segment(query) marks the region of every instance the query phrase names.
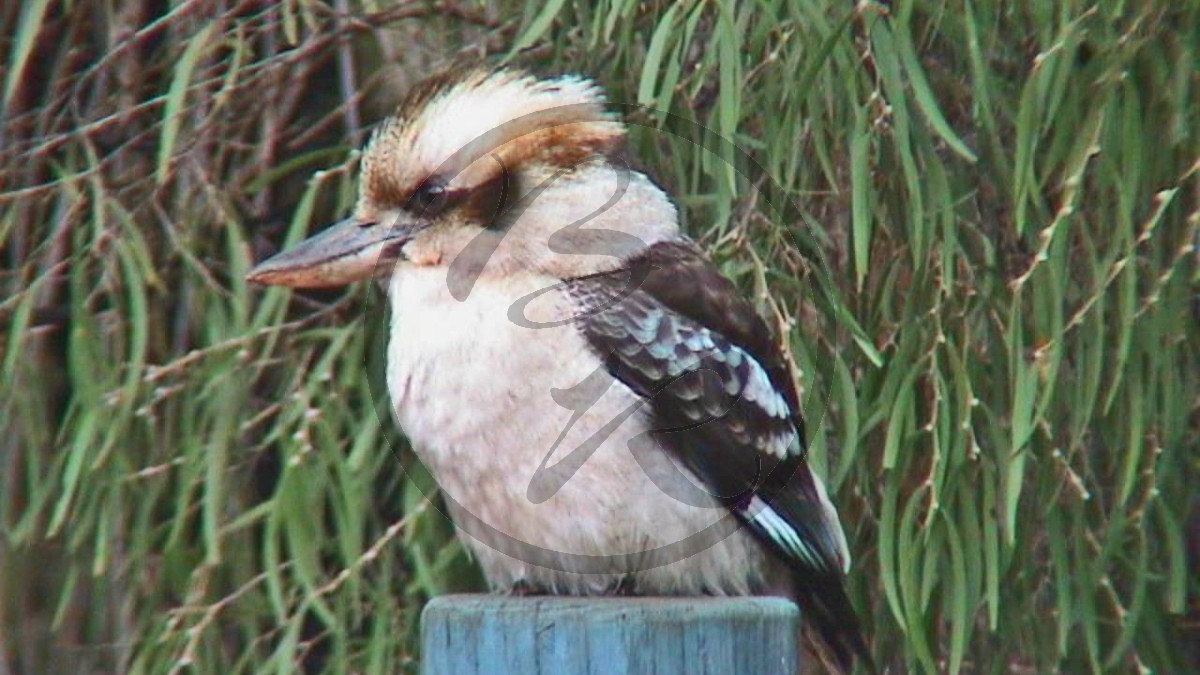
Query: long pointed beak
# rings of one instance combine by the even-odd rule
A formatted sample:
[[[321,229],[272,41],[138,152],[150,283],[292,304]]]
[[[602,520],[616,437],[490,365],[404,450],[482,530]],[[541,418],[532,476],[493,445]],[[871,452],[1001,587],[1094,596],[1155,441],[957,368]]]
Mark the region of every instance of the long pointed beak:
[[[247,275],[247,281],[265,284],[307,288],[341,286],[376,275],[389,273],[394,262],[398,259],[400,247],[421,227],[417,224],[388,224],[367,222],[352,218],[340,222],[258,264]]]

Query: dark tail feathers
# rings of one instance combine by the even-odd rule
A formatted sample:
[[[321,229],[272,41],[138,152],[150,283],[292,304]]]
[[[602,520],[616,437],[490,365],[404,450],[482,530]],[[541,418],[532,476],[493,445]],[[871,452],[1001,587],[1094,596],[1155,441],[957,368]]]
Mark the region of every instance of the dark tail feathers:
[[[872,675],[878,675],[878,671],[873,661],[858,618],[845,592],[840,579],[830,580],[823,584],[801,578],[796,580],[803,621],[814,627],[833,656],[841,672],[848,674],[852,672],[855,659]]]

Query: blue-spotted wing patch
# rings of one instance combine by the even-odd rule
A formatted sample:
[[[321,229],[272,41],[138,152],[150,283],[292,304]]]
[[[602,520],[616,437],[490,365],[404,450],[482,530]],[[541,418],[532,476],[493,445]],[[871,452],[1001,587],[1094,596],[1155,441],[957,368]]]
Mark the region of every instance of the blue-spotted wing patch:
[[[840,579],[843,559],[840,524],[830,517],[821,493],[807,466],[795,391],[780,353],[764,323],[732,285],[693,247],[678,243],[665,253],[652,251],[648,257],[618,272],[564,281],[564,289],[577,307],[577,325],[612,375],[646,400],[658,431],[656,440],[749,524],[752,530],[798,567],[819,576]],[[696,288],[691,294],[680,290],[689,284]]]
[[[577,327],[605,363],[610,374],[646,400],[655,424],[657,442],[702,481],[710,494],[721,497],[749,528],[795,571],[795,592],[807,616],[834,650],[842,667],[848,669],[854,652],[870,667],[869,654],[856,616],[843,588],[843,565],[848,555],[836,515],[806,464],[797,392],[773,335],[751,306],[690,241],[657,243],[622,271],[565,281],[564,290],[577,306]]]
[[[792,409],[756,358],[718,332],[670,310],[642,291],[621,295],[621,279],[593,278],[569,282],[567,289],[582,307],[597,308],[579,320],[590,343],[606,360],[615,375],[642,396],[653,399],[654,413],[681,426],[709,427],[708,434],[723,446],[742,448],[779,459],[799,455],[804,450],[794,422]]]

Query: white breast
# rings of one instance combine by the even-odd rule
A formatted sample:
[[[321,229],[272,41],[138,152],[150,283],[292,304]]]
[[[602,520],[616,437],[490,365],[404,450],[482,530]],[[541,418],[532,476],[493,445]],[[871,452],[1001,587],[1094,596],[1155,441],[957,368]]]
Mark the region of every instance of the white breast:
[[[624,581],[643,593],[718,593],[785,592],[783,567],[769,558],[748,531],[740,529],[705,550],[671,564],[643,571],[645,557],[636,554],[683,541],[727,515],[714,499],[703,507],[687,505],[664,493],[637,463],[626,444],[647,429],[648,417],[633,392],[609,376],[573,324],[539,328],[518,325],[509,319],[510,307],[519,299],[558,283],[554,279],[527,274],[478,281],[466,301],[457,302],[446,289],[446,268],[400,266],[389,287],[393,311],[387,377],[397,421],[452,502],[451,517],[462,526],[468,513],[515,539],[551,552],[547,560],[558,560],[553,552],[605,556],[629,554],[623,565],[607,574],[575,574],[518,560],[523,550],[501,540],[490,546],[464,536],[494,588],[506,589],[520,583],[555,592],[600,593]],[[607,425],[616,427],[554,495],[543,483],[529,488],[542,463],[551,468]],[[525,317],[543,322],[571,317],[569,300],[553,289],[529,305]],[[577,386],[587,379],[605,393],[572,424],[572,399],[585,398]],[[658,476],[676,475],[665,452],[655,452],[651,472]]]

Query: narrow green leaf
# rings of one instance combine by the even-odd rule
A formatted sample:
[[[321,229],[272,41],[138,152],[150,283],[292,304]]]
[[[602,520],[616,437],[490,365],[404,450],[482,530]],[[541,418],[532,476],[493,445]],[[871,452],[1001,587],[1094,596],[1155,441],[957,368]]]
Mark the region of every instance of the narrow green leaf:
[[[39,34],[41,34],[50,0],[32,0],[23,3],[18,27],[12,36],[12,47],[8,63],[4,69],[7,73],[4,95],[4,107],[9,108],[24,75],[28,61]]]
[[[897,26],[895,43],[900,60],[908,77],[908,82],[912,90],[918,108],[923,112],[934,131],[956,154],[971,163],[975,163],[978,159],[962,139],[952,129],[942,113],[939,105],[913,47],[909,26]]]
[[[673,3],[663,14],[652,36],[642,69],[638,90],[637,100],[640,105],[650,106],[666,109],[657,93],[656,88],[658,75],[662,68],[662,62],[671,38],[675,36],[676,30],[676,16],[682,5]]]
[[[216,27],[216,23],[210,23],[187,40],[187,45],[179,60],[175,64],[171,84],[168,90],[163,112],[162,131],[160,135],[156,175],[156,182],[160,185],[164,184],[168,178],[176,141],[185,110],[186,97],[196,64],[208,43],[211,35]]]
[[[538,41],[550,28],[553,22],[565,4],[565,0],[550,0],[542,6],[540,11],[525,31],[514,43],[509,53],[510,57],[517,55],[523,50]]]
[[[885,484],[879,526],[879,554],[880,578],[891,613],[901,630],[907,631],[906,616],[900,594],[898,580],[897,537],[899,527],[897,517],[899,494],[899,476],[894,472],[886,472],[883,477]]]
[[[855,112],[855,124],[850,140],[850,163],[852,220],[852,230],[854,253],[856,285],[860,292],[868,271],[872,229],[872,217],[870,209],[870,193],[871,179],[869,161],[870,137],[866,126],[867,111],[861,108]]]
[[[948,613],[950,622],[949,671],[952,675],[960,672],[970,633],[971,623],[969,589],[966,566],[966,557],[964,553],[965,544],[969,546],[973,542],[963,542],[952,518],[943,511],[942,520],[948,532],[946,539],[950,555],[950,565],[951,580],[949,587]]]

